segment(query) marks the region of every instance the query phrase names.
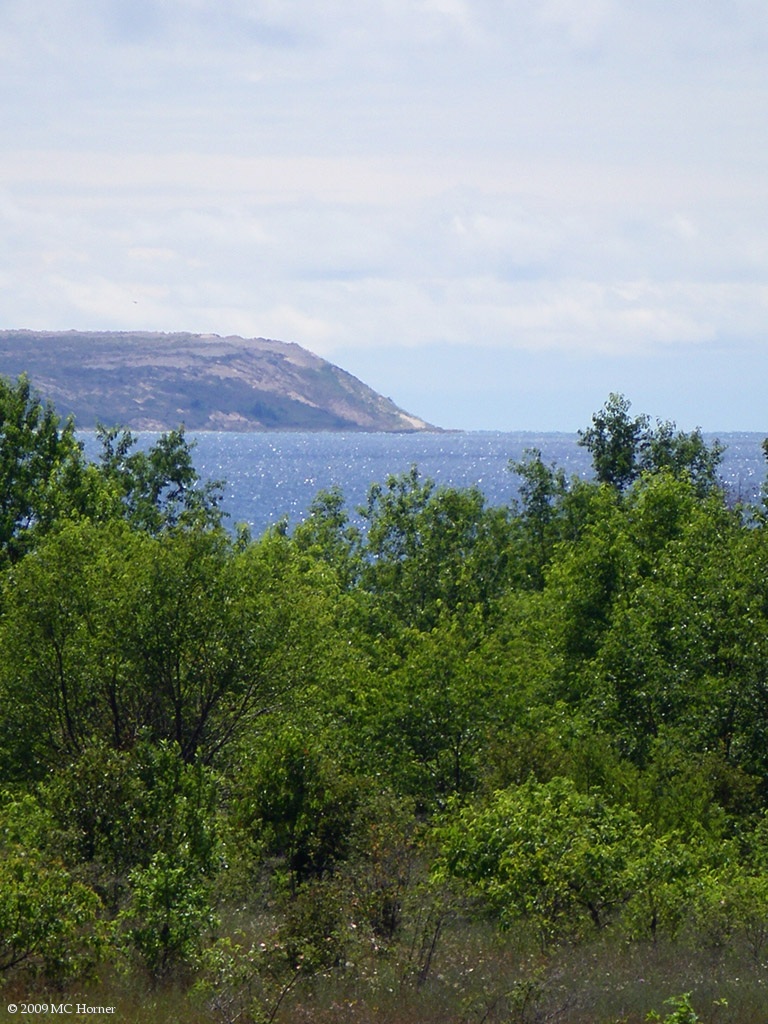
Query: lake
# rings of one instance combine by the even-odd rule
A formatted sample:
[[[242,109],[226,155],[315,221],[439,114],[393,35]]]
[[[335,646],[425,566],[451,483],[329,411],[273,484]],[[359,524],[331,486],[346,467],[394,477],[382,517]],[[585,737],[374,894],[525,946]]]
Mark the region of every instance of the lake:
[[[406,472],[415,464],[423,475],[440,484],[457,487],[479,485],[491,504],[507,504],[517,495],[516,476],[508,470],[509,459],[520,460],[527,448],[538,447],[546,460],[564,468],[568,475],[590,476],[590,455],[578,445],[575,433],[479,432],[408,434],[300,432],[263,433],[189,432],[188,439],[195,442],[194,462],[202,478],[226,481],[223,505],[231,523],[248,523],[256,536],[286,516],[292,524],[301,521],[318,490],[340,486],[351,510],[365,502],[370,485],[385,481],[388,475]],[[734,497],[744,500],[756,500],[766,473],[761,446],[763,433],[724,433],[717,436],[727,446],[720,474]],[[93,433],[85,431],[79,433],[88,455],[94,457],[98,447]],[[149,445],[160,435],[144,432],[136,436],[143,447]]]

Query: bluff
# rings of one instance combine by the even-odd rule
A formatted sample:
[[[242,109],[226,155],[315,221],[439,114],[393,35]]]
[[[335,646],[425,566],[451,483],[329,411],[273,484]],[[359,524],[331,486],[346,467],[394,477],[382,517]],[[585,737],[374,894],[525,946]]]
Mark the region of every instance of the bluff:
[[[208,334],[142,332],[105,332],[0,330],[0,375],[13,378],[25,372],[38,392],[53,403],[62,416],[72,415],[79,428],[90,428],[99,423],[143,430],[168,430],[183,424],[190,430],[349,430],[393,432],[435,430],[430,424],[402,410],[349,373],[296,344],[264,339]]]

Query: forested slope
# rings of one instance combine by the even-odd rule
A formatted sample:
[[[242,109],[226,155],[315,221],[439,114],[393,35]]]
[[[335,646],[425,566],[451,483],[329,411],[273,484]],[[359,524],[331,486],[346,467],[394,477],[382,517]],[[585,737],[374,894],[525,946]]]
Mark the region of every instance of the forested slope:
[[[414,470],[373,487],[357,528],[339,492],[320,493],[300,526],[255,538],[221,524],[216,486],[200,482],[183,432],[171,432],[142,454],[124,432],[103,432],[101,459],[87,464],[72,431],[20,381],[0,386],[0,701],[0,969],[8,1001],[44,1003],[75,991],[119,1008],[125,1020],[519,1022],[764,1021],[768,939],[768,537],[763,508],[735,507],[717,484],[720,447],[632,413],[628,401],[613,395],[580,437],[595,461],[594,481],[570,480],[533,450],[509,469],[520,476],[520,503],[488,508],[479,490],[438,488]]]

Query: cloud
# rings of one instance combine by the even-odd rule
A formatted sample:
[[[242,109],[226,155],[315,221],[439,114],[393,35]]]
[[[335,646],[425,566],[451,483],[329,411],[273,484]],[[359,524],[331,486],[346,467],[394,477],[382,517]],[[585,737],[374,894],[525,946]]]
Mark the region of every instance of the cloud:
[[[0,264],[0,297],[10,326],[135,327],[268,334],[303,343],[323,353],[429,352],[560,353],[564,359],[615,361],[637,352],[648,358],[721,344],[745,350],[762,339],[768,276],[768,182],[765,178],[768,8],[754,0],[627,4],[611,0],[544,0],[536,5],[494,0],[364,0],[354,5],[334,0],[6,0],[0,6],[0,85],[6,98],[0,128],[0,224],[5,244]]]
[[[541,7],[539,16],[543,25],[547,27],[555,27],[565,32],[570,43],[579,48],[593,45],[600,37],[604,37],[610,20],[615,11],[615,3],[610,0],[545,0]]]

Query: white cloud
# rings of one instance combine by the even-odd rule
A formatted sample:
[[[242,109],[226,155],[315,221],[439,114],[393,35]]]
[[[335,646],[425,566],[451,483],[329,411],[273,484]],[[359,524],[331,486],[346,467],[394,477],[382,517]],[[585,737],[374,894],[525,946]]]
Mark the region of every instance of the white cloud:
[[[628,4],[607,0],[546,0],[536,5],[486,0],[394,0],[390,3],[305,0],[6,0],[0,6],[0,144],[0,225],[5,243],[0,263],[0,295],[8,324],[19,326],[135,327],[263,334],[296,340],[323,352],[444,346],[605,357],[606,362],[631,352],[663,353],[725,339],[748,347],[763,337],[768,275],[768,186],[764,126],[768,110],[768,8],[754,0]]]

